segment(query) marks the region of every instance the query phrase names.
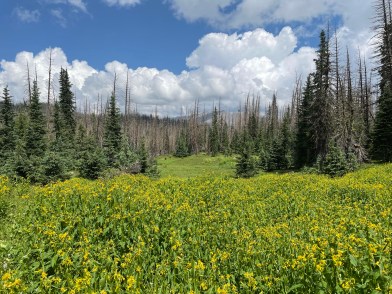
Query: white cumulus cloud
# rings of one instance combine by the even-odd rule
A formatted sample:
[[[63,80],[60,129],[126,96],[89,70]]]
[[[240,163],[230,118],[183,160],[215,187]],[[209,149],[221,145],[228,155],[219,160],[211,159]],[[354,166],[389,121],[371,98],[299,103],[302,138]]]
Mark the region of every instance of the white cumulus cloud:
[[[261,28],[241,34],[209,34],[202,38],[198,46],[187,59],[188,69],[177,75],[171,71],[144,67],[133,69],[118,61],[112,61],[106,64],[104,70],[97,70],[90,66],[87,61],[79,60],[69,61],[61,48],[52,48],[52,67],[54,94],[58,95],[58,75],[61,67],[68,69],[75,94],[78,106],[84,105],[86,99],[92,105],[97,104],[98,97],[106,100],[112,91],[114,76],[117,75],[117,95],[120,107],[124,105],[125,88],[127,73],[129,78],[133,105],[137,105],[138,111],[151,113],[156,107],[161,115],[179,115],[183,107],[190,106],[197,100],[208,109],[212,103],[220,100],[222,105],[229,110],[235,110],[249,93],[261,96],[263,106],[270,101],[273,93],[277,91],[280,104],[289,103],[296,76],[305,76],[314,69],[313,61],[316,56],[315,49],[306,47],[296,49],[297,44],[295,35],[291,28],[286,27],[277,35],[270,34]],[[50,48],[35,55],[28,52],[19,52],[13,61],[1,60],[0,65],[0,87],[8,84],[15,101],[21,101],[27,97],[26,92],[27,77],[26,68],[29,63],[31,78],[36,70],[44,102],[47,95],[48,73]]]
[[[302,0],[240,0],[218,0],[214,1],[206,0],[167,0],[177,16],[183,18],[188,21],[205,20],[211,24],[219,27],[230,28],[239,28],[249,26],[253,27],[260,26],[270,23],[282,22],[286,23],[294,21],[305,22],[324,15],[334,15],[343,17],[345,23],[351,26],[355,25],[361,29],[368,25],[371,21],[368,17],[369,10],[372,10],[373,0],[364,0],[359,4],[358,0],[322,0],[318,1]]]
[[[112,6],[133,6],[139,4],[140,4],[141,0],[103,0],[107,5]]]
[[[20,21],[28,23],[38,22],[40,18],[40,12],[37,10],[29,10],[21,7],[17,7],[14,11],[14,12]]]

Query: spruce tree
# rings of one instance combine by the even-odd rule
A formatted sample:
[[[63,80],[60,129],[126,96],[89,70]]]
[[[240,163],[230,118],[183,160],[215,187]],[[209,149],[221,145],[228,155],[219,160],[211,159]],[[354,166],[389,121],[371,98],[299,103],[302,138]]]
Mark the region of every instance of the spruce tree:
[[[373,136],[373,144],[372,153],[373,159],[379,160],[385,162],[392,162],[392,90],[389,84],[384,87],[379,98],[378,105],[374,127]]]
[[[333,130],[332,121],[332,105],[330,89],[330,79],[331,65],[329,47],[327,37],[323,29],[320,34],[320,42],[319,49],[317,52],[317,59],[315,60],[316,68],[313,81],[314,87],[314,96],[311,108],[311,130],[315,144],[316,157],[320,157],[322,163],[328,151],[329,140],[331,139]]]
[[[14,113],[12,99],[10,95],[8,87],[3,88],[3,96],[2,94],[3,103],[0,114],[0,157],[7,158],[11,155],[9,154],[14,151],[15,143],[14,124],[15,126],[14,119]]]
[[[12,171],[11,173],[15,176],[25,178],[28,176],[29,162],[26,150],[27,135],[29,127],[28,115],[24,111],[20,111],[16,117],[15,124],[15,149],[13,153],[11,166]]]
[[[105,125],[104,140],[103,145],[109,166],[114,167],[117,163],[116,158],[121,149],[121,145],[122,137],[121,130],[120,113],[118,107],[117,109],[115,93],[113,91],[112,93],[107,111],[107,115]]]
[[[61,122],[61,135],[64,137],[63,140],[70,144],[72,144],[75,135],[76,129],[76,124],[75,113],[76,109],[75,104],[75,98],[73,93],[71,90],[72,85],[69,78],[68,71],[61,68],[59,81],[60,85],[59,102],[59,106]]]
[[[295,164],[296,168],[301,168],[306,165],[311,165],[315,163],[316,159],[314,147],[314,141],[312,131],[311,108],[314,99],[313,90],[312,76],[309,75],[305,86],[300,104],[298,108],[298,113],[297,130],[295,142]]]
[[[33,81],[33,85],[31,98],[31,102],[29,106],[29,124],[28,131],[26,135],[26,152],[29,157],[35,156],[39,157],[43,156],[46,148],[45,137],[46,131],[45,133],[46,126],[41,106],[39,100],[40,93],[38,88],[37,81]]]
[[[186,132],[182,130],[180,134],[177,138],[176,143],[176,147],[175,151],[174,156],[179,157],[186,157],[190,155],[190,154],[187,141],[187,137]]]
[[[254,177],[257,173],[257,167],[256,162],[252,156],[253,147],[249,139],[249,135],[245,132],[243,140],[243,144],[239,155],[236,160],[236,168],[235,173],[236,177],[247,178]]]
[[[378,4],[379,34],[380,35],[378,52],[377,56],[379,60],[380,65],[378,69],[380,77],[379,85],[380,93],[378,100],[377,110],[372,138],[372,155],[373,159],[380,160],[386,162],[392,161],[392,29],[390,3],[384,0],[380,0]]]
[[[215,106],[213,113],[212,120],[212,124],[210,128],[209,135],[209,143],[211,156],[215,156],[218,154],[220,145],[219,142],[218,122],[218,112],[216,107]]]

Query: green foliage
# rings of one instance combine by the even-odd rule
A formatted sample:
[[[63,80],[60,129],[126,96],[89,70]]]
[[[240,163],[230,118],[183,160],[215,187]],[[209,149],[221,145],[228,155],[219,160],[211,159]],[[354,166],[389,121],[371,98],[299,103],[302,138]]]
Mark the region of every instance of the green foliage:
[[[133,174],[138,172],[137,167],[138,158],[138,154],[137,153],[133,151],[130,144],[126,138],[122,138],[122,146],[117,158],[119,168],[122,172],[127,173]]]
[[[39,102],[39,97],[40,93],[37,85],[37,81],[34,81],[31,99],[31,102],[29,106],[29,123],[28,130],[26,136],[26,152],[28,157],[35,156],[39,157],[43,155],[46,149],[45,134],[46,134],[45,127],[46,129],[45,122],[40,103]]]
[[[186,157],[190,155],[187,138],[186,133],[183,131],[181,131],[181,132],[177,139],[176,144],[176,149],[174,155],[174,156],[182,158],[182,157]]]
[[[320,160],[318,164],[319,166],[319,171],[324,174],[326,174],[332,177],[342,176],[348,172],[354,171],[358,166],[355,155],[351,153],[346,157],[342,149],[341,149],[334,144],[330,144],[329,149],[324,161]]]
[[[97,181],[75,179],[42,187],[10,186],[0,177],[0,198],[4,195],[14,195],[16,206],[13,210],[13,218],[7,218],[2,224],[0,232],[0,288],[2,293],[93,293],[225,293],[310,293],[388,293],[392,283],[390,246],[392,229],[391,212],[392,164],[359,171],[341,178],[333,179],[318,175],[288,174],[264,174],[248,180],[206,176],[189,179],[167,178],[160,180],[151,180],[146,177],[123,175],[119,177]]]
[[[149,166],[148,163],[148,156],[149,158],[148,152],[146,149],[144,141],[143,141],[138,152],[139,158],[140,169],[140,173],[145,174],[147,171]]]
[[[101,149],[97,148],[92,148],[81,153],[81,156],[79,161],[78,168],[79,176],[88,179],[94,180],[99,178],[103,172],[106,166],[105,161],[105,156]]]
[[[13,150],[15,146],[14,122],[14,113],[12,99],[9,92],[8,87],[3,88],[3,96],[2,94],[3,104],[0,113],[0,158],[6,159]]]
[[[214,157],[212,157],[207,154],[199,153],[200,154],[190,156],[185,158],[181,158],[172,156],[162,156],[158,157],[158,165],[161,177],[166,177],[170,176],[186,178],[191,177],[201,176],[207,174],[215,176],[232,176],[235,168],[235,158],[222,155],[218,155]]]
[[[316,158],[318,157],[324,160],[328,149],[328,144],[333,132],[333,115],[332,111],[333,107],[330,85],[331,81],[331,64],[329,48],[329,41],[324,30],[320,31],[320,41],[319,48],[317,52],[317,58],[315,61],[316,70],[313,75],[313,93],[312,102],[310,106],[310,139],[314,142],[315,150],[315,154],[312,158]]]
[[[148,159],[148,165],[145,174],[151,178],[158,179],[160,176],[160,172],[158,168],[157,158],[151,157]]]
[[[209,131],[209,147],[211,155],[211,156],[215,156],[218,154],[220,147],[219,137],[218,124],[218,112],[216,107],[215,106],[213,113],[212,120],[212,124]]]
[[[289,161],[287,157],[287,151],[280,138],[276,138],[273,142],[271,147],[269,156],[269,160],[267,164],[267,169],[268,171],[279,170],[284,170],[289,168]]]
[[[316,160],[315,153],[315,149],[311,125],[312,125],[311,116],[311,106],[314,100],[313,93],[313,87],[311,75],[309,75],[303,93],[299,109],[298,110],[298,117],[297,130],[295,142],[295,164],[296,168],[300,168],[306,165],[313,165]]]
[[[379,160],[385,162],[392,162],[392,93],[391,86],[388,82],[385,86],[379,99],[372,139],[372,149],[371,151],[373,159]]]
[[[41,164],[42,171],[44,180],[43,181],[44,184],[51,182],[54,182],[67,179],[67,176],[65,168],[65,163],[62,161],[64,160],[58,153],[50,151],[48,151],[43,158]]]
[[[245,141],[245,146],[240,154],[237,158],[235,175],[238,177],[245,178],[249,178],[255,176],[257,173],[257,169],[256,160],[253,158],[251,144],[246,142]]]
[[[76,130],[76,125],[75,112],[76,108],[75,103],[75,99],[74,95],[71,90],[72,85],[69,78],[68,71],[65,69],[61,68],[59,81],[60,87],[59,100],[58,105],[55,105],[54,120],[54,128],[56,132],[56,135],[59,135],[63,137],[63,141],[67,143],[72,145]]]
[[[121,131],[120,112],[116,105],[116,100],[115,93],[113,92],[110,99],[109,106],[107,110],[106,122],[105,123],[104,140],[103,144],[107,162],[109,167],[116,167],[118,164],[116,158],[121,149],[121,145],[122,139]]]

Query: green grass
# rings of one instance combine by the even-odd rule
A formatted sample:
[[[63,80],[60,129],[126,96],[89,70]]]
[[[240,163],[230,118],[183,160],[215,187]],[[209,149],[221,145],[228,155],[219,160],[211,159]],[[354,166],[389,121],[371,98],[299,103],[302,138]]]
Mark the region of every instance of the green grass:
[[[220,155],[214,157],[204,154],[200,154],[183,158],[179,158],[171,156],[162,156],[158,158],[158,166],[161,176],[164,177],[172,176],[177,177],[183,177],[183,178],[199,176],[208,174],[216,176],[230,176],[234,175],[235,169],[235,156],[228,156]]]

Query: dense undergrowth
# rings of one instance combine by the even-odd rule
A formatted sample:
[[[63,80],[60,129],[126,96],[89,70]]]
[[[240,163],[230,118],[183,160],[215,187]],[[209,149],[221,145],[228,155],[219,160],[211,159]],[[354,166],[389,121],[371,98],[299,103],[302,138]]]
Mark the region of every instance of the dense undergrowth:
[[[121,176],[113,179],[93,181],[74,179],[42,187],[34,187],[23,183],[12,184],[5,178],[0,179],[0,263],[0,293],[341,293],[392,293],[392,164],[364,169],[337,179],[316,175],[290,174],[279,175],[265,174],[248,180],[219,177],[198,177],[190,179],[168,178],[154,180],[141,176]]]

